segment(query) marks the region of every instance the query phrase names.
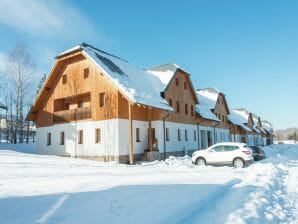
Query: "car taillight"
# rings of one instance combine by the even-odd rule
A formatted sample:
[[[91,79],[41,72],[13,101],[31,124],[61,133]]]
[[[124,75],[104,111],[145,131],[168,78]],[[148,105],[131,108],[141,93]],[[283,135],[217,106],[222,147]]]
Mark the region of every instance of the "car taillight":
[[[243,150],[242,152],[248,155],[251,154],[251,151],[247,150]]]

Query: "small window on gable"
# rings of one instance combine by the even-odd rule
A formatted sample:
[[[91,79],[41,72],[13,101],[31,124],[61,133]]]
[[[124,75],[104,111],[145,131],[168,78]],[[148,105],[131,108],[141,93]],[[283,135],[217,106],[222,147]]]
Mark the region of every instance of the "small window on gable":
[[[89,75],[89,68],[85,68],[84,71],[84,79],[87,79]]]
[[[188,104],[185,104],[185,113],[187,116],[188,112]]]
[[[187,87],[187,82],[184,82],[184,88],[186,91]]]
[[[69,110],[69,103],[65,103],[64,108],[65,110]]]
[[[51,133],[47,133],[47,144],[48,146],[51,145]]]
[[[103,92],[99,94],[99,105],[100,107],[104,107],[105,105],[105,93]]]
[[[95,129],[95,142],[96,144],[100,143],[101,139],[101,133],[99,128]]]
[[[177,106],[176,110],[177,108],[177,113],[180,113],[180,108],[179,101],[176,101],[176,108]]]
[[[166,128],[166,141],[170,141],[169,134],[169,128]]]
[[[136,142],[141,142],[140,139],[140,128],[136,128]]]
[[[65,139],[65,133],[64,132],[60,132],[60,145],[64,145]]]
[[[65,84],[67,83],[67,75],[65,73],[62,77],[62,83]]]
[[[182,130],[178,129],[178,141],[181,141],[181,131]]]
[[[191,105],[191,116],[194,116],[194,107],[195,106]]]
[[[179,81],[177,77],[175,80],[176,86],[179,86]]]
[[[173,99],[169,98],[169,105],[172,106],[172,100]]]

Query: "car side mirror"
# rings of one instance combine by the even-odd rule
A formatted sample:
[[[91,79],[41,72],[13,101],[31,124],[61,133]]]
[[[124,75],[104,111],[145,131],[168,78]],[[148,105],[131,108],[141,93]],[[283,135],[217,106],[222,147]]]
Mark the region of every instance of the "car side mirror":
[[[212,149],[210,149],[209,152],[214,153],[212,152],[216,152]]]

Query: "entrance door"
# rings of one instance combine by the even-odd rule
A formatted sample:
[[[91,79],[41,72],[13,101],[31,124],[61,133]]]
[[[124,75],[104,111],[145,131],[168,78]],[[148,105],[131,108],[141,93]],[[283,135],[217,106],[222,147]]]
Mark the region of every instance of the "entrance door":
[[[211,131],[207,131],[207,140],[208,146],[209,148],[212,144],[212,132]]]

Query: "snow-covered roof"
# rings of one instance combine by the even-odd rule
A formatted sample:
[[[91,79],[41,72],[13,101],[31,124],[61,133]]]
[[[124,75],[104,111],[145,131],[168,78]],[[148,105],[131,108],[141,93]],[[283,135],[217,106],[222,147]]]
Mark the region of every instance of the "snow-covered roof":
[[[196,112],[202,117],[209,120],[220,121],[210,109],[200,104],[196,105]]]
[[[4,104],[0,103],[0,109],[4,109],[7,110],[7,108]]]
[[[246,125],[245,125],[247,122],[246,116],[243,116],[242,113],[238,113],[238,111],[236,110],[230,110],[230,115],[228,115],[228,118],[231,123],[235,125],[240,126],[243,130],[248,131],[253,131]]]
[[[200,104],[205,107],[210,109],[214,109],[216,105],[216,103],[218,99],[219,94],[221,93],[218,89],[214,87],[210,87],[210,88],[201,89],[196,91],[198,99]]]
[[[273,128],[272,124],[268,121],[264,120],[262,120],[262,125],[265,130],[269,133],[273,133]]]
[[[155,108],[163,109],[171,111],[174,110],[168,104],[166,100],[161,97],[160,93],[160,89],[163,84],[160,79],[154,76],[148,72],[138,68],[125,60],[101,50],[94,47],[85,43],[81,44],[69,50],[63,52],[56,57],[60,57],[66,54],[72,53],[73,51],[82,50],[83,54],[97,65],[111,80],[118,88],[120,92],[126,96],[131,102],[139,104],[151,106]]]
[[[180,66],[174,63],[170,63],[168,64],[160,65],[152,68],[146,69],[146,71],[157,77],[161,82],[162,84],[162,86],[160,86],[160,92],[164,91],[170,82],[173,78],[178,68],[179,70]]]

